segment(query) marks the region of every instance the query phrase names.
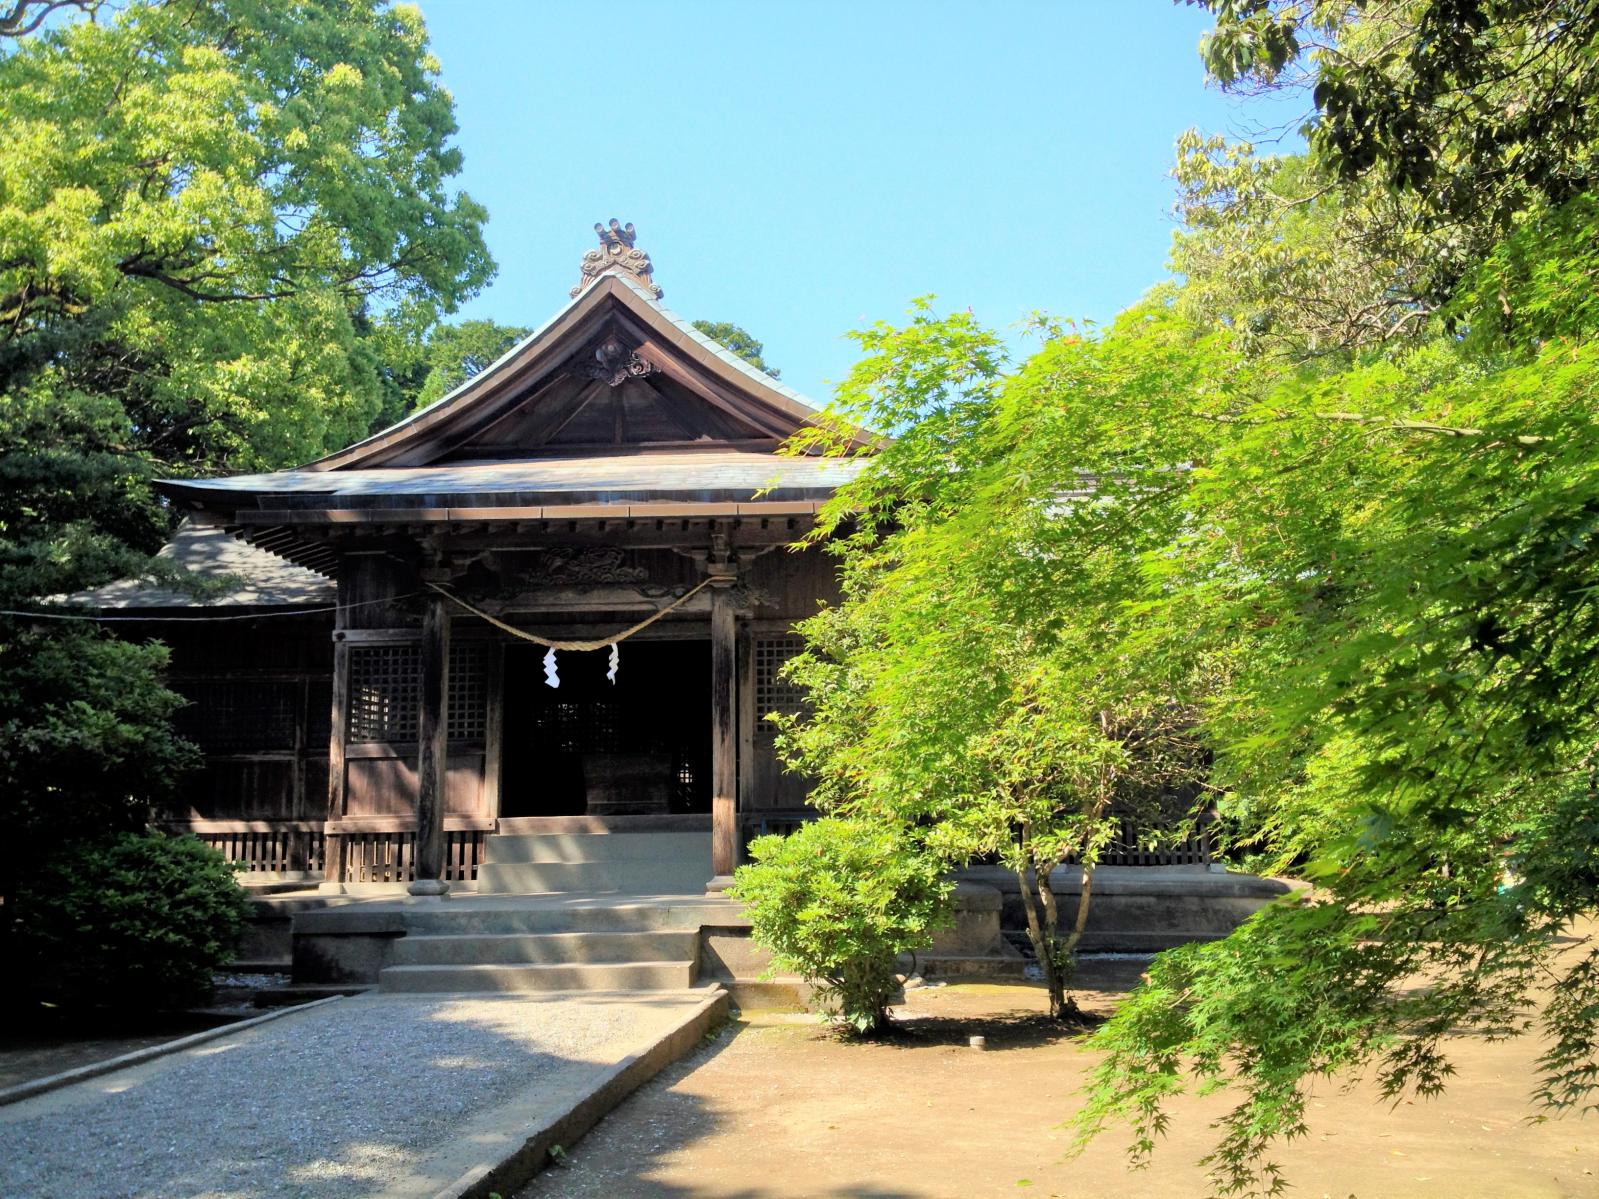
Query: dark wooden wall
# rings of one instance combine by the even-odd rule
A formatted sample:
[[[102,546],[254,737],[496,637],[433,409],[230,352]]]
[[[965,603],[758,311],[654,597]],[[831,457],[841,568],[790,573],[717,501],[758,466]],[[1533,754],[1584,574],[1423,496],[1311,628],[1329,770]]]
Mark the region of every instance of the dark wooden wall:
[[[340,573],[340,615],[269,615],[210,624],[153,622],[128,628],[165,640],[172,650],[171,686],[193,702],[177,715],[178,728],[202,749],[205,765],[185,782],[179,801],[159,815],[171,827],[188,828],[257,869],[322,869],[323,828],[344,835],[349,880],[401,878],[417,797],[417,743],[404,718],[374,727],[404,735],[366,735],[356,713],[363,706],[393,704],[408,684],[366,668],[378,659],[403,673],[419,641],[422,587],[414,569],[399,556],[363,554],[347,557]],[[803,809],[807,780],[783,771],[773,750],[773,727],[760,718],[769,710],[795,711],[800,697],[775,672],[800,643],[789,627],[837,595],[832,562],[823,552],[777,549],[747,560],[741,578],[737,661],[740,804],[747,826]],[[453,653],[469,658],[453,673],[446,818],[464,862],[457,877],[472,877],[472,856],[496,814],[504,653],[509,636],[462,614],[452,622]],[[499,578],[471,572],[454,585],[464,596],[489,600],[520,626],[577,633],[622,628],[641,616],[640,596],[653,605],[699,580],[701,568],[687,555],[654,549],[625,551],[612,565],[619,577]],[[705,639],[709,636],[708,592],[648,631],[650,637]],[[334,741],[332,710],[336,661],[347,671],[343,737]],[[663,703],[707,702],[697,696],[663,696]]]
[[[322,818],[327,790],[328,728],[331,681],[331,613],[306,616],[271,616],[206,624],[153,622],[148,629],[167,643],[172,655],[168,685],[192,702],[175,716],[176,728],[204,753],[204,766],[184,782],[179,802],[161,815],[170,820],[310,820]]]

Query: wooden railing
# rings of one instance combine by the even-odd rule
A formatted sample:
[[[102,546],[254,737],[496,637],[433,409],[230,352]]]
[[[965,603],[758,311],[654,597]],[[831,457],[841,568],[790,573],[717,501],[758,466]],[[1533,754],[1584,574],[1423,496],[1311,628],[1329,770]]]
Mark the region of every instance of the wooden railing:
[[[337,874],[344,883],[403,883],[415,879],[415,819],[402,817],[352,819],[338,822],[254,821],[193,821],[163,823],[165,831],[192,834],[241,867],[244,874],[307,874],[324,878],[330,836],[343,868]],[[492,819],[446,817],[446,882],[476,881],[485,840],[494,825]]]
[[[1157,842],[1152,848],[1132,823],[1124,822],[1118,837],[1099,857],[1098,864],[1104,866],[1141,866],[1208,865],[1213,859],[1213,841],[1208,828],[1202,826],[1189,837],[1180,842]],[[1078,864],[1077,854],[1067,858],[1068,864]]]
[[[245,873],[321,873],[324,866],[325,840],[320,822],[203,820],[162,824],[167,832],[193,835],[242,868]]]
[[[819,818],[820,814],[815,808],[793,808],[748,810],[740,813],[741,832],[743,845],[747,848],[748,842],[755,837],[774,834],[787,835],[796,831],[804,824]]]
[[[409,882],[415,879],[415,832],[414,828],[384,832],[364,832],[343,834],[343,881],[351,883]],[[444,881],[459,882],[476,880],[488,831],[480,829],[452,829],[446,828],[446,857],[443,875]]]

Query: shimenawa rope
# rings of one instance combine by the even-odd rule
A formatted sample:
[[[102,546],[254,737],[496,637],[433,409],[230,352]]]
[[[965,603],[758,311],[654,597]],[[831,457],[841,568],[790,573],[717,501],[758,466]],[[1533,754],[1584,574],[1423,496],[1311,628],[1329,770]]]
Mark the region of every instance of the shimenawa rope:
[[[426,585],[470,613],[514,636],[553,650],[579,652],[602,649],[619,643],[638,633],[683,605],[701,590],[719,580],[714,576],[702,581],[684,594],[642,621],[611,636],[593,640],[559,640],[542,637],[518,628],[470,604],[443,587],[432,583]]]

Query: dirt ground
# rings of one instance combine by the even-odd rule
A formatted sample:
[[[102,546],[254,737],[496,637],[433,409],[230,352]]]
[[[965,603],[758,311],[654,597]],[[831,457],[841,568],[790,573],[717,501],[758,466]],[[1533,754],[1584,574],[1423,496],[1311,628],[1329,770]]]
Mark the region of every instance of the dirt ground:
[[[1076,1109],[1076,1090],[1095,1059],[1073,1036],[1044,1021],[1045,997],[1037,985],[966,984],[908,991],[902,1035],[884,1044],[843,1044],[817,1024],[778,1014],[751,1014],[731,1025],[702,1050],[640,1089],[516,1199],[836,1199],[952,1199],[996,1195],[1186,1199],[1208,1193],[1197,1160],[1210,1146],[1208,1123],[1227,1106],[1225,1095],[1177,1101],[1170,1132],[1150,1170],[1134,1174],[1125,1168],[1126,1135],[1112,1132],[1075,1161],[1064,1158],[1070,1135],[1058,1126]],[[1526,1102],[1537,1046],[1460,1037],[1453,1046],[1458,1074],[1441,1100],[1384,1106],[1371,1086],[1316,1088],[1309,1135],[1279,1153],[1295,1195],[1333,1199],[1599,1197],[1599,1117],[1529,1123]],[[1079,977],[1084,1007],[1107,1014],[1137,978],[1141,962],[1093,963]],[[969,1048],[971,1035],[986,1036],[987,1050]]]

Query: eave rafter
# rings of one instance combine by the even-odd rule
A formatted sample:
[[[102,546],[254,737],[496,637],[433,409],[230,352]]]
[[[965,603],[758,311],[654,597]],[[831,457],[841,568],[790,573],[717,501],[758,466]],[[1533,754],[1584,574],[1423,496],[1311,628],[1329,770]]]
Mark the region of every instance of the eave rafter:
[[[407,555],[425,541],[459,554],[511,548],[528,551],[548,546],[626,546],[634,548],[702,550],[720,536],[733,546],[761,552],[792,543],[812,525],[815,504],[737,505],[749,511],[669,516],[586,515],[545,516],[526,511],[490,519],[450,519],[449,510],[391,510],[378,520],[325,522],[314,519],[323,513],[265,512],[244,515],[226,530],[251,544],[331,578],[342,555],[379,549]]]

